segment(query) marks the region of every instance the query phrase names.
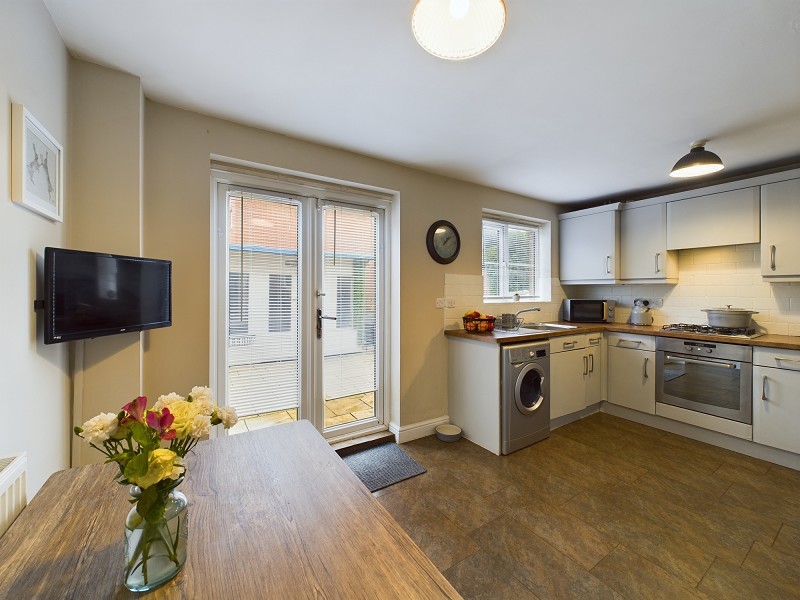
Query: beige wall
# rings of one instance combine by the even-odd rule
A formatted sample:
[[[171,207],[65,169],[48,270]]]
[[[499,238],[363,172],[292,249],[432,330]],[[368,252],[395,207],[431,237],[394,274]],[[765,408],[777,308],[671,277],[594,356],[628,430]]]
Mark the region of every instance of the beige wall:
[[[70,63],[70,121],[71,158],[69,172],[71,197],[75,198],[69,229],[69,248],[138,256],[141,252],[142,207],[143,96],[140,78],[73,58]],[[116,412],[126,403],[139,395],[142,387],[142,338],[148,334],[130,333],[72,342],[73,360],[74,423],[81,424],[101,412]],[[103,455],[75,437],[73,441],[73,466],[101,461]]]
[[[214,154],[310,174],[394,190],[400,192],[400,361],[399,402],[399,419],[392,417],[403,426],[447,415],[447,349],[441,309],[435,309],[435,299],[443,294],[445,273],[479,274],[481,269],[481,208],[491,208],[555,221],[553,205],[399,166],[391,163],[231,123],[148,101],[145,110],[144,254],[174,260],[174,327],[151,332],[144,362],[146,394],[185,390],[209,380],[209,308],[210,220],[209,159]],[[426,251],[425,236],[430,223],[443,218],[455,223],[462,237],[462,249],[457,261],[445,266],[434,262]]]
[[[53,222],[10,201],[10,102],[24,104],[63,146],[67,161],[70,156],[67,121],[68,55],[48,13],[40,1],[22,0],[4,0],[0,5],[0,275],[4,289],[0,297],[0,314],[3,320],[0,370],[3,392],[0,397],[0,457],[25,450],[28,454],[28,491],[33,494],[52,472],[69,466],[69,447],[71,432],[68,350],[65,344],[48,346],[43,344],[32,307],[37,294],[37,268],[41,269],[44,247],[64,245],[66,228],[72,217],[71,197],[66,189],[64,224]]]

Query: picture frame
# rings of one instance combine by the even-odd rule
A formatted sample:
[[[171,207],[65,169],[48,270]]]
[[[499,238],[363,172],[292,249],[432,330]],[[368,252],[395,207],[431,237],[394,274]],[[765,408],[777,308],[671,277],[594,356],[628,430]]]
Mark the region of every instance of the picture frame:
[[[12,102],[11,151],[11,164],[12,200],[41,215],[54,221],[63,222],[63,184],[64,166],[63,147],[23,105]]]

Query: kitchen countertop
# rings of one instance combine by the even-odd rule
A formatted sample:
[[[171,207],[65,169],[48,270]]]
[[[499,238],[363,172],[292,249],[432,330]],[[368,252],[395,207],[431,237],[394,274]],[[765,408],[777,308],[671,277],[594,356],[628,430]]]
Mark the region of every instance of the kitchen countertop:
[[[566,325],[578,325],[575,329],[556,331],[551,331],[544,333],[528,333],[498,330],[487,333],[473,333],[460,329],[451,329],[444,332],[446,336],[465,339],[494,344],[505,344],[534,341],[593,332],[609,332],[650,335],[685,339],[700,340],[751,346],[779,348],[783,349],[800,350],[800,336],[796,336],[769,334],[751,339],[736,338],[704,334],[695,334],[684,332],[670,332],[662,330],[660,326],[638,326],[621,323],[575,323],[557,322]]]

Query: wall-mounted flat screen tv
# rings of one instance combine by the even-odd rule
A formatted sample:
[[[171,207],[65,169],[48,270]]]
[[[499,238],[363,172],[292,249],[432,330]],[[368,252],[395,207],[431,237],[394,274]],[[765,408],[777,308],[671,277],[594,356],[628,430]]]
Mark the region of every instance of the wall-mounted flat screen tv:
[[[171,326],[172,322],[171,287],[171,261],[46,247],[44,258],[44,320],[45,324],[44,343],[49,344]]]

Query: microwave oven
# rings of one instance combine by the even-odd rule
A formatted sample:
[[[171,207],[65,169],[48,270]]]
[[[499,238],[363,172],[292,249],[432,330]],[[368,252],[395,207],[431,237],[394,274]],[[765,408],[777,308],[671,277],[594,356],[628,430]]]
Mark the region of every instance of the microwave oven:
[[[616,301],[612,300],[576,299],[564,299],[562,309],[562,320],[569,322],[613,322]]]

